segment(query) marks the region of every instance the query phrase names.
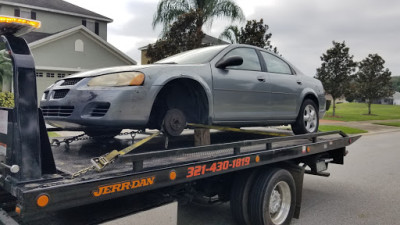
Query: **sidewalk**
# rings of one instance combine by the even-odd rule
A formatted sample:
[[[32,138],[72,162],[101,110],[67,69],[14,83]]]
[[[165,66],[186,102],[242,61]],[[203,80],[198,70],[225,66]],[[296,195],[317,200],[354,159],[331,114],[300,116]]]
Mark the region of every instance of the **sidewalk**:
[[[319,121],[321,125],[327,125],[344,126],[349,127],[356,128],[368,131],[366,134],[382,133],[400,131],[400,127],[388,126],[375,124],[373,123],[380,122],[400,122],[400,120],[380,120],[360,121],[355,121],[347,122],[343,121],[323,120],[323,119]]]

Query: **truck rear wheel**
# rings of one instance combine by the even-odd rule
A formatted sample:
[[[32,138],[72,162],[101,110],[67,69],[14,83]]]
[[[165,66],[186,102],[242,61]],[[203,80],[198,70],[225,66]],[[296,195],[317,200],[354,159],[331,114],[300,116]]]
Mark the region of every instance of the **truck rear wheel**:
[[[296,189],[294,180],[291,174],[287,170],[275,168],[265,173],[262,173],[256,180],[251,191],[249,202],[249,213],[252,225],[289,225],[293,216],[296,203]]]
[[[234,181],[232,185],[230,201],[230,206],[233,217],[237,224],[244,225],[251,225],[248,209],[250,191],[256,177],[258,170],[251,170],[253,171],[248,171],[241,173],[236,176]]]

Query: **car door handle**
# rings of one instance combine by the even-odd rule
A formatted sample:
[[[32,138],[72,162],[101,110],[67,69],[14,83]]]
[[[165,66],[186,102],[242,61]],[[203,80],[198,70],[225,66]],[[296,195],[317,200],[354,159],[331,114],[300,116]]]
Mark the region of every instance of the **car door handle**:
[[[301,81],[297,81],[297,84],[301,85],[303,83]]]
[[[266,80],[264,76],[258,76],[257,79],[259,82],[265,82]]]

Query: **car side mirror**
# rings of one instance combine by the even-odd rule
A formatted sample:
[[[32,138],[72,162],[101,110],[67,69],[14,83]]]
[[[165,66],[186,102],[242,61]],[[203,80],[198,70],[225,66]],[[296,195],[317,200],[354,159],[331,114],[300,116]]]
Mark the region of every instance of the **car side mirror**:
[[[229,66],[238,66],[243,64],[243,58],[239,56],[233,56],[226,58],[219,61],[216,65],[216,67],[220,69],[224,69]]]

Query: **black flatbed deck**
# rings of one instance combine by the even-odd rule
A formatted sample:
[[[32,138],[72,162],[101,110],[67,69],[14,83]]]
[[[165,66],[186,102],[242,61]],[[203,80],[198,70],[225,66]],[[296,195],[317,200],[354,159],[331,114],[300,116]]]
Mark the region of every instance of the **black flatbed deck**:
[[[65,145],[52,149],[59,174],[44,179],[17,185],[15,190],[19,193],[19,198],[25,200],[20,203],[22,210],[21,217],[31,217],[35,214],[74,207],[171,186],[254,167],[298,159],[326,152],[332,152],[333,159],[337,155],[336,163],[342,163],[340,158],[344,156],[345,147],[360,137],[358,136],[351,137],[339,132],[330,132],[282,137],[268,137],[257,135],[223,132],[211,133],[212,144],[208,146],[192,147],[193,135],[186,135],[170,140],[170,149],[163,149],[164,141],[162,137],[157,138],[137,149],[131,154],[119,157],[116,162],[102,172],[91,172],[77,178],[71,179],[71,174],[90,165],[90,158],[95,157],[115,149],[120,149],[131,144],[131,140],[127,138],[116,138],[106,141],[100,141],[88,140],[71,143],[69,152],[64,150]],[[43,208],[37,207],[35,199],[44,192],[52,198],[49,205]],[[176,178],[169,178],[172,171],[176,174]],[[204,167],[204,171],[200,172],[195,170]],[[240,166],[234,166],[238,161]],[[221,169],[216,168],[220,163]],[[226,167],[222,168],[223,163]]]

